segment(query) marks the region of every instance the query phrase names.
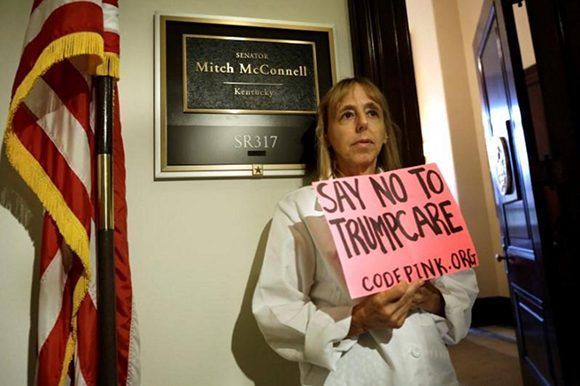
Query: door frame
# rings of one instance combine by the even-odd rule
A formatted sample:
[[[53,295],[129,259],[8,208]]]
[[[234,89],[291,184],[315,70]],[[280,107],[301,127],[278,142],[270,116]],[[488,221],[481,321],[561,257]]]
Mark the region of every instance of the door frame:
[[[579,334],[570,316],[571,298],[576,292],[573,283],[578,271],[578,249],[575,245],[580,229],[579,190],[580,160],[579,116],[573,114],[575,106],[580,106],[580,75],[574,69],[580,68],[580,6],[576,0],[527,0],[528,17],[536,59],[550,146],[550,158],[540,159],[537,152],[533,130],[523,129],[530,172],[531,189],[535,203],[538,233],[533,235],[535,252],[544,272],[543,280],[547,334],[551,344],[555,384],[579,384],[579,376],[574,366],[572,353]],[[511,6],[518,0],[485,0],[480,15],[489,13],[491,7],[496,12],[502,47],[509,50],[506,60],[509,68],[513,68],[511,61],[521,63]],[[508,72],[513,81],[508,83],[523,85],[509,90],[510,98],[516,98],[521,111],[521,117],[524,128],[532,128],[525,83],[525,74],[521,66],[515,66],[514,72]],[[489,25],[490,17],[485,23],[481,17],[473,47],[477,57],[479,37]],[[551,195],[559,205],[550,205],[544,189],[550,189]]]

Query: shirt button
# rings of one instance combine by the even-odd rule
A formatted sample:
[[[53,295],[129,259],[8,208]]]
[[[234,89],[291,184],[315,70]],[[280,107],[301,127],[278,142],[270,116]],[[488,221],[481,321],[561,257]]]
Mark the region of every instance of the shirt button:
[[[421,352],[420,348],[416,347],[413,347],[410,351],[410,353],[412,357],[417,359],[421,357]]]

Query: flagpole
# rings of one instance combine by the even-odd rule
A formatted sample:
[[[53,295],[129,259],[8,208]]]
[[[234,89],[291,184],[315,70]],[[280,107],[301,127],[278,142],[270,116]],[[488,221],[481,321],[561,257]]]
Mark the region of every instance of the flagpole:
[[[117,386],[117,343],[116,310],[115,274],[114,257],[114,218],[113,195],[113,142],[112,144],[114,115],[113,110],[114,88],[114,79],[110,76],[95,76],[95,101],[96,127],[95,131],[97,155],[98,200],[97,205],[97,250],[98,284],[99,349],[99,386]]]

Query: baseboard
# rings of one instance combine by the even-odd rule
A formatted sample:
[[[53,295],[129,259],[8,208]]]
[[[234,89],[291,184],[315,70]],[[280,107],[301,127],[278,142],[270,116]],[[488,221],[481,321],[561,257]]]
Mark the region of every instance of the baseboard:
[[[472,326],[477,327],[493,325],[508,326],[515,327],[515,320],[513,314],[510,297],[484,297],[482,298],[477,298],[472,311]]]

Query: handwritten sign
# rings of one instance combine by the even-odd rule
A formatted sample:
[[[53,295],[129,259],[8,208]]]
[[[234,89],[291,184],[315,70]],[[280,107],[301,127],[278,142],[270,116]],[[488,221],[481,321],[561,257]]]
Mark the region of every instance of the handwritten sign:
[[[356,298],[383,291],[402,281],[412,282],[421,279],[429,279],[478,266],[478,258],[471,238],[462,215],[439,170],[435,163],[378,174],[351,177],[315,182],[313,186],[333,236],[351,297]]]

